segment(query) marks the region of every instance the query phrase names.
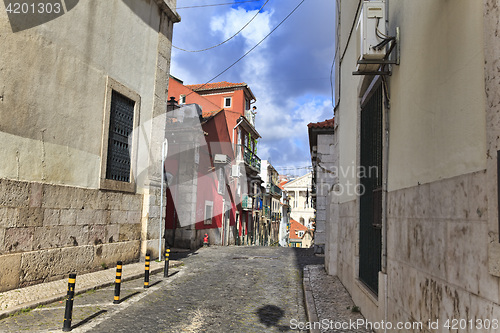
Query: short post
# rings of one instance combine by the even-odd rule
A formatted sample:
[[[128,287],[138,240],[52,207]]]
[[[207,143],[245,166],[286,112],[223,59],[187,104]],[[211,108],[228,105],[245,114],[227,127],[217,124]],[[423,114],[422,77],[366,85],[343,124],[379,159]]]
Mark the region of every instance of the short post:
[[[151,253],[147,252],[145,258],[145,267],[144,284],[144,288],[149,288],[149,278],[150,260],[150,254]]]
[[[68,284],[68,288],[66,302],[64,319],[63,324],[63,331],[67,332],[72,330],[71,326],[72,316],[73,305],[75,292],[76,276],[74,273],[69,275]]]
[[[115,304],[119,304],[120,302],[120,289],[121,285],[122,269],[122,261],[117,261],[116,272],[115,284],[114,297],[113,303]]]
[[[169,260],[170,248],[167,247],[165,255],[165,262],[164,273],[164,277],[168,277],[169,264]]]

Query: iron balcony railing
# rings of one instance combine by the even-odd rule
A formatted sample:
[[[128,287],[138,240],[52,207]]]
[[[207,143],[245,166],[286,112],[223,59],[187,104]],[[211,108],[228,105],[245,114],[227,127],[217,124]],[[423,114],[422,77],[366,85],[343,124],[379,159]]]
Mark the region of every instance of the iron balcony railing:
[[[270,216],[270,207],[268,206],[264,206],[264,216],[269,218]]]
[[[269,194],[274,195],[272,194],[281,196],[282,195],[282,191],[277,185],[270,183],[271,184],[267,184],[267,189]]]
[[[252,210],[253,208],[253,199],[251,196],[244,194],[242,198],[242,209],[245,210]]]
[[[247,147],[242,145],[239,145],[241,150],[242,148],[243,150],[243,159],[245,163],[246,164],[251,167],[257,170],[258,171],[260,171],[261,165],[261,159]]]

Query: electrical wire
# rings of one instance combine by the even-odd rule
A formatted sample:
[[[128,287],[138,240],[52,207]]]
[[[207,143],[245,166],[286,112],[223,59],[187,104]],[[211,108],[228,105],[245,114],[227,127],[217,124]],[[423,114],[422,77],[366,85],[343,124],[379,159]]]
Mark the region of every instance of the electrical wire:
[[[178,47],[174,45],[171,46],[174,48],[183,51],[187,52],[191,52],[193,53],[206,51],[217,47],[222,45],[230,40],[236,36],[248,26],[257,16],[263,9],[270,0],[266,0],[266,1],[258,11],[240,30],[230,37],[222,42],[218,44],[204,49],[196,50],[189,50]]]
[[[350,32],[347,40],[346,45],[339,60],[340,60],[339,69],[340,69],[341,64],[346,53],[354,29],[361,6],[363,0],[359,0],[356,12]],[[337,49],[335,53],[332,68],[335,63],[336,58],[338,49]],[[332,75],[331,75],[331,80],[332,90],[333,92],[333,86]],[[335,103],[333,96],[332,99],[332,104],[334,105]],[[339,100],[337,104],[341,103],[340,102],[340,91],[339,93]],[[339,91],[340,89],[341,85],[339,80]],[[339,79],[340,81],[340,76],[339,75]],[[335,109],[336,105],[334,108]]]
[[[263,42],[275,31],[301,6],[306,0],[302,0],[281,22],[274,28],[261,40],[253,47],[242,56],[225,69],[215,76],[203,84],[199,87],[196,89],[200,89],[219,77],[230,69],[234,66],[244,58],[251,52],[256,48]],[[194,91],[186,95],[186,97],[193,93],[194,93]]]
[[[257,2],[262,0],[247,0],[249,1],[244,1],[229,3],[212,4],[206,5],[189,6],[183,7],[177,7],[176,10],[181,9],[202,8],[200,7],[204,7],[218,6],[227,5],[232,5],[236,4],[252,2]]]
[[[339,41],[339,37],[338,30],[337,31],[337,32],[335,44],[336,44],[334,56],[332,62],[332,64],[330,74],[331,95],[332,104],[332,108],[335,109],[335,102],[334,89],[333,74],[337,56],[340,44]],[[337,6],[336,10],[337,14],[336,21],[337,29],[338,29],[339,23],[340,4],[339,0],[336,0],[336,6]]]
[[[375,32],[377,37],[383,40],[381,42],[373,47],[373,49],[378,50],[380,50],[386,45],[392,41],[394,41],[396,37],[390,36],[388,36],[382,33],[378,28],[380,20],[380,18],[377,18],[377,24],[375,28]]]

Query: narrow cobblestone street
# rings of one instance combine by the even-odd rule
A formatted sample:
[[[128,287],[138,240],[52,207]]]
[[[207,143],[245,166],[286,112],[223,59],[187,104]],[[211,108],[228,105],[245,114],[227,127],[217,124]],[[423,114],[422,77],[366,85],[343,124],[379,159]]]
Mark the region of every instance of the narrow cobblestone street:
[[[290,324],[291,320],[306,322],[307,318],[305,310],[302,283],[302,268],[306,265],[323,263],[323,258],[314,256],[311,249],[303,249],[268,247],[210,247],[188,254],[180,254],[186,258],[172,258],[182,260],[184,264],[180,269],[171,270],[169,280],[163,280],[161,273],[152,276],[150,289],[143,289],[141,279],[124,283],[122,293],[122,304],[112,305],[113,286],[79,295],[75,299],[75,307],[73,321],[73,332],[277,332],[292,331]],[[28,331],[33,332],[57,332],[61,330],[65,304],[58,302],[28,312],[15,315],[0,321],[0,332]]]

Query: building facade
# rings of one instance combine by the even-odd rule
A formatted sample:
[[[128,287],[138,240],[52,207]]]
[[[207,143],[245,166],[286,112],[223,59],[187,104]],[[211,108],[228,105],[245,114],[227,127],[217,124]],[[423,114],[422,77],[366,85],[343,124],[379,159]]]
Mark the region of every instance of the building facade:
[[[339,177],[329,196],[330,207],[327,211],[326,265],[329,273],[338,275],[367,319],[373,322],[423,322],[423,327],[414,326],[411,332],[446,332],[446,326],[429,327],[428,323],[456,318],[480,323],[497,318],[500,311],[499,287],[500,265],[498,207],[499,94],[500,88],[496,65],[500,54],[498,31],[499,1],[413,1],[391,0],[371,2],[340,0],[337,9],[335,125],[333,142],[336,161],[332,169]],[[359,41],[369,34],[381,43],[360,51]],[[378,48],[390,56],[377,59],[362,56]],[[367,6],[379,7],[372,14],[366,15]]]
[[[316,254],[324,254],[325,249],[326,235],[325,231],[328,202],[328,195],[337,179],[337,175],[332,171],[335,164],[335,156],[333,152],[333,140],[334,118],[321,122],[308,124],[308,130],[312,164],[313,168],[312,175],[312,205],[316,211],[315,236],[315,240],[314,249]]]
[[[310,248],[313,244],[313,239],[314,235],[312,230],[307,228],[307,227],[292,219],[290,221],[289,243],[289,247]]]
[[[260,160],[256,154],[257,140],[260,136],[253,126],[255,115],[249,108],[255,98],[246,84],[222,82],[203,85],[184,85],[182,81],[172,78],[169,93],[172,99],[179,98],[179,103],[175,103],[175,112],[181,113],[192,105],[197,105],[200,110],[197,129],[183,131],[186,138],[184,146],[179,146],[167,157],[167,165],[173,174],[182,175],[183,182],[173,181],[177,185],[169,187],[169,196],[167,202],[167,211],[166,234],[173,246],[196,248],[201,246],[205,232],[209,237],[210,243],[224,245],[251,243],[258,232],[257,217],[259,210],[260,179],[257,175],[260,168]],[[187,218],[179,220],[183,211]],[[179,127],[180,123],[176,120],[173,127]],[[178,136],[172,136],[173,140],[178,142]],[[191,137],[197,133],[201,133],[195,139]]]
[[[290,199],[290,208],[291,206],[290,218],[295,220],[304,225],[310,229],[312,228],[315,221],[315,210],[311,204],[312,190],[312,172],[292,180],[283,185],[283,189],[287,192]]]
[[[279,174],[268,160],[261,160],[261,170],[258,176],[263,180],[262,184],[264,189],[262,194],[263,200],[263,212],[261,220],[261,230],[260,237],[263,241],[259,244],[264,245],[271,245],[279,243],[279,233],[282,216],[282,206],[281,201],[282,195],[282,191],[279,185]]]
[[[71,272],[82,273],[115,264],[117,260],[134,261],[149,251],[158,257],[160,211],[161,145],[164,139],[164,124],[154,120],[165,115],[173,24],[181,19],[175,11],[176,1],[142,1],[128,2],[114,1],[82,1],[62,15],[42,25],[31,27],[15,26],[4,10],[0,10],[0,39],[3,50],[0,60],[3,77],[9,77],[2,84],[0,137],[2,141],[0,169],[0,289],[5,290],[64,277]]]

